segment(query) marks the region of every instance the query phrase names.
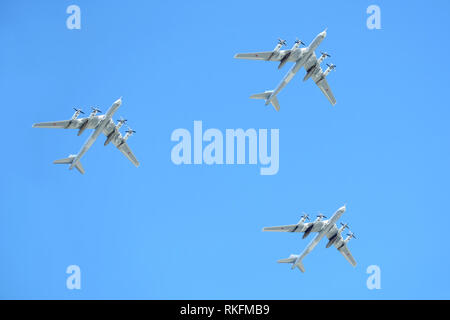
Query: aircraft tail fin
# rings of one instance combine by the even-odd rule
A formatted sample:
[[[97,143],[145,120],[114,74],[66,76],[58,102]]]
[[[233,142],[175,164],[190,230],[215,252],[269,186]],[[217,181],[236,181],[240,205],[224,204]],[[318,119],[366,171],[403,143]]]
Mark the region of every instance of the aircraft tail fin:
[[[54,161],[53,163],[56,164],[72,164],[73,162],[76,157],[76,155],[71,155],[67,158],[59,159]],[[73,166],[82,174],[86,173],[80,161],[77,161]],[[72,166],[69,168],[72,169]]]
[[[295,269],[293,268],[298,267],[301,272],[305,272],[305,269],[301,260],[297,259],[299,258],[299,255],[295,255],[291,254],[289,258],[285,259],[281,259],[276,262],[281,263],[288,263],[292,264],[292,269]]]
[[[280,110],[280,106],[277,97],[275,96],[272,97],[272,95],[274,91],[266,91],[263,93],[255,94],[249,97],[252,99],[261,99],[266,100],[266,105],[270,103],[272,104],[276,111],[278,111]]]

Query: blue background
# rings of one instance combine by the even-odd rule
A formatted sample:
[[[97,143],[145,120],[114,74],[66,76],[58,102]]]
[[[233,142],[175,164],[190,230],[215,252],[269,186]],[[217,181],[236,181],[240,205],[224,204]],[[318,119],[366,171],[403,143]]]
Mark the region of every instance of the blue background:
[[[448,81],[449,66],[446,56],[449,49],[449,1],[375,1],[381,8],[381,30],[368,30],[366,9],[373,1],[284,1],[281,5],[270,1],[76,1],[2,1],[0,8],[0,85],[3,127],[0,196],[0,298],[65,299],[121,298],[170,299],[373,299],[450,298],[450,261],[448,243],[450,175]],[[175,166],[170,159],[172,131],[178,127],[193,131],[193,120],[202,120],[205,128],[280,128],[280,170],[276,176],[261,176],[256,165]],[[297,36],[308,43],[327,26],[329,34],[318,50],[328,51],[337,67],[328,80],[339,103],[333,108],[312,81],[302,83],[303,69],[279,95],[280,113],[248,96],[275,87],[291,65],[277,71],[277,63],[234,60],[236,52],[272,50],[278,37],[287,39],[289,48]],[[95,104],[105,111],[120,95],[124,101],[115,118],[122,115],[137,132],[128,143],[143,165],[137,169],[112,146],[103,147],[103,137],[84,157],[85,176],[51,162],[78,151],[89,133],[77,138],[75,130],[31,129],[34,122],[69,119],[75,106],[87,109]],[[325,240],[304,260],[305,275],[275,261],[301,252],[309,240],[301,240],[299,234],[262,233],[263,226],[297,223],[303,211],[315,215],[319,211],[329,215],[346,202],[347,210],[341,221],[348,222],[358,238],[348,245],[359,264],[355,269],[334,249],[325,249]],[[72,264],[81,266],[82,290],[67,290],[65,269]],[[67,7],[73,3],[81,7],[81,30],[66,29]],[[381,290],[368,290],[366,268],[373,264],[381,267]]]

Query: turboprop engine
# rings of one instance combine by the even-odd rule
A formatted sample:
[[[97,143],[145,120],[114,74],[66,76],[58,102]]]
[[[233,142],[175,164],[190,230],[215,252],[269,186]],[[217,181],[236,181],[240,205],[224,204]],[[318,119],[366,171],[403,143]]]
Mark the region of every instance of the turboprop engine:
[[[130,137],[135,133],[137,132],[129,128],[126,132],[126,133],[123,139],[125,141],[127,141],[129,137]]]
[[[354,233],[350,231],[347,235],[347,238],[341,242],[343,243],[337,248],[339,249],[343,247],[345,245],[353,238],[357,239],[356,238],[356,237]]]
[[[321,52],[321,56],[318,60],[318,64],[320,64],[327,58],[331,57],[328,53],[324,52]]]
[[[116,147],[119,147],[126,142],[129,138],[129,137],[135,133],[137,132],[129,128],[126,132],[125,136],[123,137],[121,143]]]
[[[77,119],[80,114],[84,114],[84,113],[81,109],[73,108],[75,111],[74,115],[72,116],[72,120],[73,120]]]
[[[350,240],[351,239],[353,238],[356,239],[356,237],[354,233],[353,232],[349,232],[347,235],[347,238],[343,241],[346,243],[348,243]]]
[[[328,68],[326,70],[323,75],[324,75],[325,78],[330,72],[336,68],[337,67],[333,64],[329,65],[331,64],[327,64]]]
[[[274,50],[272,51],[277,52],[282,48],[280,47],[285,46],[287,45],[286,40],[284,40],[279,38],[278,40],[278,44],[277,45],[274,49]]]
[[[91,107],[92,111],[90,115],[90,117],[94,117],[97,113],[101,113],[101,112],[98,108],[94,107]]]
[[[278,43],[271,54],[267,59],[267,61],[269,61],[273,58],[278,56],[279,54],[279,52],[282,46],[286,46],[286,40],[280,39],[278,39]]]
[[[301,218],[299,222],[300,223],[298,224],[303,223],[308,220],[309,221],[310,219],[308,214],[304,213]]]

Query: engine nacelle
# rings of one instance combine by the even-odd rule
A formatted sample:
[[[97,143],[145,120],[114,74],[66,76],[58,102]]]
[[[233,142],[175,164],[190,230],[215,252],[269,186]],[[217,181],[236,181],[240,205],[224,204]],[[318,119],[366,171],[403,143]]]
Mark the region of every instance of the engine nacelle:
[[[129,138],[130,137],[133,135],[134,131],[129,131],[131,130],[127,131],[124,137],[123,136],[123,141],[127,141]]]
[[[73,120],[77,119],[80,114],[83,113],[85,113],[80,109],[78,109],[74,108],[75,112],[72,117],[71,120]]]
[[[326,246],[326,248],[328,248],[336,242],[337,238],[337,235],[339,234],[336,234],[330,238]]]
[[[323,52],[322,53],[319,59],[318,58],[318,63],[319,65],[327,58],[331,56],[327,53]]]
[[[118,131],[114,130],[107,136],[107,138],[104,143],[104,146],[107,146],[113,139],[117,137],[118,133]]]
[[[324,73],[323,74],[324,77],[326,77],[330,72],[336,68],[336,66],[332,64],[330,65],[328,65],[328,67]]]
[[[284,44],[285,47],[286,45],[286,40],[280,39],[278,39],[278,44],[276,46],[273,51],[276,52],[278,52]]]
[[[303,236],[302,239],[305,239],[312,231],[314,224],[311,224],[305,231]]]
[[[317,72],[318,69],[315,65],[314,67],[307,71],[307,73],[303,79],[303,81],[306,81],[307,80],[313,75]]]
[[[278,69],[280,69],[287,63],[288,59],[291,54],[291,52],[287,52],[289,53],[286,53],[284,57],[282,58],[278,67]]]
[[[281,44],[277,44],[277,46],[275,47],[273,51],[274,53],[278,53],[280,50],[282,46]]]
[[[79,136],[86,130],[89,120],[90,119],[86,119],[82,125],[81,126],[79,130],[77,135]]]
[[[101,112],[98,108],[94,107],[92,107],[92,111],[89,117],[91,118],[97,115],[97,113]]]
[[[119,129],[123,126],[124,122],[125,121],[118,121],[117,125],[115,127],[117,132],[118,130],[119,132]]]
[[[284,46],[286,45],[286,41],[281,39],[278,39],[279,42],[278,43],[271,54],[267,59],[269,61],[273,58],[274,58],[278,57],[280,53],[280,50],[284,44]]]

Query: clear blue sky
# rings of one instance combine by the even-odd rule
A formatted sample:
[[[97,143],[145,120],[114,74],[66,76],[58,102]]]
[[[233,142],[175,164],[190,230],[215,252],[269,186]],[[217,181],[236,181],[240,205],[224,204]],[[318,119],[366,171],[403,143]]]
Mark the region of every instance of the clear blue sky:
[[[271,1],[2,1],[0,8],[0,85],[3,126],[0,191],[0,298],[33,298],[90,299],[94,298],[199,299],[345,299],[450,298],[450,259],[448,245],[450,175],[449,82],[449,1],[286,1],[280,6]],[[180,127],[193,131],[193,120],[202,120],[204,128],[278,128],[280,132],[280,170],[276,176],[260,176],[257,166],[175,166],[170,159],[172,130]],[[338,102],[334,109],[312,82],[302,83],[303,71],[279,94],[281,109],[279,113],[248,96],[275,87],[290,66],[278,71],[275,63],[233,60],[234,53],[273,49],[279,36],[287,40],[290,47],[297,36],[308,43],[327,26],[329,34],[319,49],[329,52],[338,69],[328,77]],[[77,138],[76,131],[31,129],[32,122],[70,119],[74,105],[87,109],[95,104],[104,111],[121,95],[124,102],[117,115],[125,116],[137,134],[128,141],[142,165],[137,169],[112,146],[104,147],[101,138],[84,157],[85,176],[51,162],[77,152],[89,133]],[[359,265],[353,269],[335,249],[325,249],[325,240],[304,261],[305,275],[275,261],[302,251],[308,242],[298,235],[262,233],[263,226],[296,223],[304,210],[314,216],[319,211],[329,215],[346,202],[348,210],[342,218],[359,237],[348,244]],[[80,265],[82,274],[82,290],[66,290],[67,265]],[[382,30],[367,30],[366,9],[371,3],[381,6]],[[81,30],[66,29],[66,8],[72,3],[80,6],[82,15]],[[376,264],[381,267],[381,290],[366,289],[366,267]]]

